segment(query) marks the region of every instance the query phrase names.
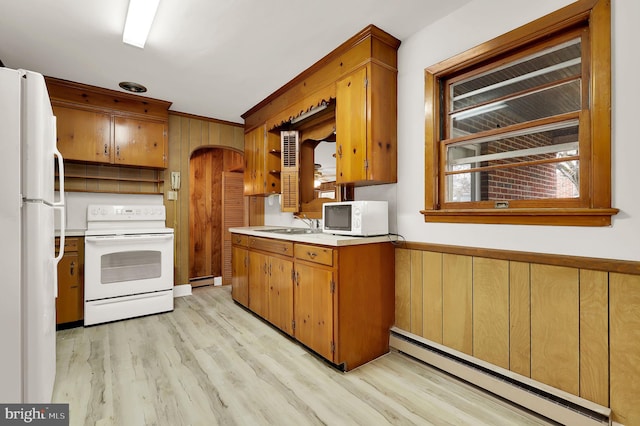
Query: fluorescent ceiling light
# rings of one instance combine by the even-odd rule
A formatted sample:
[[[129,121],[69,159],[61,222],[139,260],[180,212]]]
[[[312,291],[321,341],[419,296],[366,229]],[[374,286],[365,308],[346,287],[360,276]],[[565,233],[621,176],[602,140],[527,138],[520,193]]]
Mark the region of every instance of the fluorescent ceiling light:
[[[321,104],[316,107],[312,108],[308,111],[294,118],[290,121],[291,124],[295,124],[308,118],[328,108],[328,103],[324,102],[321,103]]]
[[[144,48],[145,43],[159,4],[159,0],[129,0],[129,6],[123,33],[123,42],[137,47]]]

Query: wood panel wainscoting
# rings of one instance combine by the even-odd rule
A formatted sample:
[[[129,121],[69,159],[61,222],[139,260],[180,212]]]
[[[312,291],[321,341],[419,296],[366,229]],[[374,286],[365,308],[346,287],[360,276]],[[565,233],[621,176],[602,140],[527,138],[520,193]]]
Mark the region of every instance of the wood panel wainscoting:
[[[401,336],[418,345],[430,347],[439,353],[448,352],[462,362],[490,370],[503,378],[558,395],[570,405],[610,408],[612,420],[627,425],[640,424],[640,295],[640,262],[600,259],[417,243],[406,243],[396,248],[396,293],[395,328]]]

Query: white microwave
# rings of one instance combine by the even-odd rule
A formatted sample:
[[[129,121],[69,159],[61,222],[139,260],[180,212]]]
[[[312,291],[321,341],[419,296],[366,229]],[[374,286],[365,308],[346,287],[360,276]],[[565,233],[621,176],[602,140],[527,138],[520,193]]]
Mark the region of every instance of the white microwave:
[[[384,235],[388,234],[388,201],[363,201],[354,201],[332,202],[323,204],[323,232],[337,235],[360,236],[365,236]]]

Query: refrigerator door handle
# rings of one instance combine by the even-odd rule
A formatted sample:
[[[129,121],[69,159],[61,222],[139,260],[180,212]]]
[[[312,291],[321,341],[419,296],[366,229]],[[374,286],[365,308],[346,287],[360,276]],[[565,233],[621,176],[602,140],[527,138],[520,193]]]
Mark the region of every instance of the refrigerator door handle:
[[[54,139],[54,155],[58,160],[58,170],[59,182],[59,189],[60,197],[58,202],[54,203],[54,206],[64,206],[65,202],[64,180],[64,160],[62,155],[58,149],[56,145]],[[54,115],[52,124],[54,131],[53,135],[56,135],[56,118]]]
[[[57,266],[64,254],[65,238],[65,208],[64,185],[64,161],[62,156],[56,146],[54,149],[54,155],[58,158],[59,178],[59,189],[60,197],[58,202],[53,203],[54,209],[59,210],[60,226],[59,252],[57,257],[54,258],[54,265],[57,270]],[[53,124],[55,127],[55,117]]]

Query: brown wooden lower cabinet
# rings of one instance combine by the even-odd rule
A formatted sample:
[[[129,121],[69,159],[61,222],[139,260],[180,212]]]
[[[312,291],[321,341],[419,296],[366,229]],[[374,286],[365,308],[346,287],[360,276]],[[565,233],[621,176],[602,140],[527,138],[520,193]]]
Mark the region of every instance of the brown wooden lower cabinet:
[[[58,325],[71,323],[82,321],[84,317],[83,258],[84,258],[83,247],[83,238],[79,237],[67,237],[65,240],[65,252],[61,260],[58,265],[58,295],[56,301],[56,322]],[[59,247],[59,239],[56,239],[56,248]]]
[[[249,301],[248,296],[248,272],[249,256],[247,247],[248,241],[247,236],[233,235],[232,240],[232,298],[237,302],[248,308]]]
[[[392,243],[381,243],[334,247],[234,234],[231,239],[234,246],[232,296],[235,301],[245,306],[335,365],[346,370],[352,369],[388,352],[389,348],[389,330],[394,321],[394,249]],[[248,266],[241,266],[244,258],[248,258]],[[245,287],[249,295],[245,299]]]

